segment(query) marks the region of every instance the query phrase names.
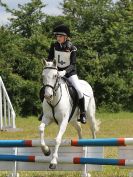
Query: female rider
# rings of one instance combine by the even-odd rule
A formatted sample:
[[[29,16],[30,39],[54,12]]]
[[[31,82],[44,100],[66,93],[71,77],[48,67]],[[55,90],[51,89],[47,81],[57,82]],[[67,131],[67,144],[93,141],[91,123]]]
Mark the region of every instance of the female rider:
[[[62,25],[56,26],[54,30],[53,29],[53,33],[55,36],[57,41],[54,43],[52,43],[49,51],[48,60],[46,61],[51,61],[55,58],[56,60],[59,73],[59,74],[62,78],[63,76],[67,77],[69,81],[74,87],[77,91],[79,98],[80,117],[81,118],[77,120],[84,124],[86,123],[86,119],[85,106],[84,96],[81,90],[81,88],[78,77],[76,71],[76,53],[77,49],[71,42],[69,36],[70,38],[70,31],[68,27],[63,24]]]

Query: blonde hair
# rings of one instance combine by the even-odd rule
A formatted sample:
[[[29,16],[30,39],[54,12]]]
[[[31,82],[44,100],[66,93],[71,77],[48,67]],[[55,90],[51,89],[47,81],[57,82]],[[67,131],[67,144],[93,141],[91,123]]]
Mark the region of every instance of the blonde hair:
[[[71,41],[71,38],[69,37],[66,38],[68,39],[66,40]]]

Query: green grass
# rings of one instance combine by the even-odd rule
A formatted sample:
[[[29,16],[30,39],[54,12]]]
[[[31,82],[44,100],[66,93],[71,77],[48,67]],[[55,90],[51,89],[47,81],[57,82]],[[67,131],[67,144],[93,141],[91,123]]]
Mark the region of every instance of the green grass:
[[[122,112],[120,113],[101,113],[97,114],[97,118],[101,120],[101,125],[99,133],[97,135],[98,138],[103,137],[101,138],[107,137],[105,138],[116,137],[133,137],[133,113]],[[39,138],[38,127],[40,123],[37,119],[37,117],[31,117],[25,118],[17,117],[16,121],[17,127],[17,128],[21,128],[24,130],[21,132],[0,132],[0,139],[30,139]],[[92,172],[92,177],[127,177],[130,170],[124,169],[119,169],[119,167],[109,166],[104,166],[104,168],[103,172]],[[52,176],[59,177],[79,177],[81,173],[77,172],[21,172],[21,177],[54,177]],[[58,131],[58,128],[56,124],[53,124],[46,128],[45,134],[47,139],[51,139],[55,137]],[[110,147],[106,147],[108,148],[105,148],[105,157],[110,158],[117,158],[117,148]],[[63,138],[67,138],[68,139],[77,138],[77,134],[75,130],[69,125],[65,134]],[[88,125],[83,125],[83,133],[84,137],[91,137],[91,133],[89,129]],[[0,172],[0,177],[5,177],[5,172]]]

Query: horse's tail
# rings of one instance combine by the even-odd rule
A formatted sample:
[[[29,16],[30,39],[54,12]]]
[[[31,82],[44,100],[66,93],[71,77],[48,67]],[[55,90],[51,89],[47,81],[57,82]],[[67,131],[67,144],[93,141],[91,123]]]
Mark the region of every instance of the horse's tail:
[[[96,110],[95,100],[93,96],[91,97],[90,98],[89,104],[88,107],[89,105],[89,110],[88,111],[90,119],[91,125],[92,127],[90,128],[92,128],[94,132],[98,132],[100,128],[101,121],[98,119],[97,120],[95,116]]]
[[[96,120],[95,125],[95,132],[98,132],[100,128],[101,121],[98,119],[94,119]]]

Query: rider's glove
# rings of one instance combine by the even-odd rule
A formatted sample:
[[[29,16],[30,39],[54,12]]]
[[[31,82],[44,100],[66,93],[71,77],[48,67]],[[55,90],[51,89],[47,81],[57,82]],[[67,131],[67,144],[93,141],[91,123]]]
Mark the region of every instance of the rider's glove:
[[[63,71],[59,71],[59,76],[62,77],[66,74],[66,71],[64,69]]]

